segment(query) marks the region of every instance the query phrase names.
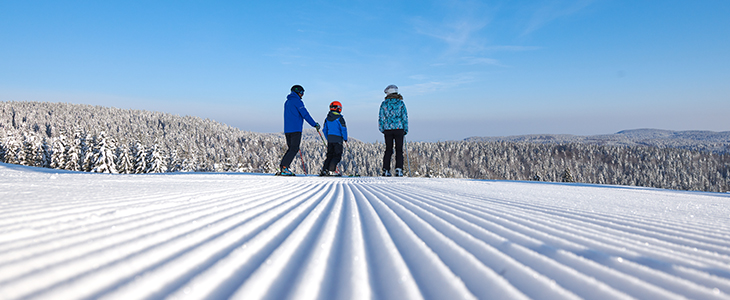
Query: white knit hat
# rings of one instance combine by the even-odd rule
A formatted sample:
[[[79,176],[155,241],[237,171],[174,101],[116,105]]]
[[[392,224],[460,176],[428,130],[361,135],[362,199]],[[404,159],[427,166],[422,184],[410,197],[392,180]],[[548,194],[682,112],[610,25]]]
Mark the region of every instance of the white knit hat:
[[[386,87],[384,91],[386,95],[387,94],[398,93],[398,87],[395,85],[390,85]]]

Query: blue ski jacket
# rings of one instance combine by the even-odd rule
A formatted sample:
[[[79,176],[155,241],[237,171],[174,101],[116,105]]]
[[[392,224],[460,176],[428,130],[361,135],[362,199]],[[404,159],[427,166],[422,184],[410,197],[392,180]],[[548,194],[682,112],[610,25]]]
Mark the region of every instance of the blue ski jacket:
[[[301,132],[303,127],[303,121],[306,120],[314,128],[317,124],[310,115],[299,95],[292,91],[287,97],[287,99],[284,105],[284,133]]]
[[[379,114],[379,131],[383,132],[386,130],[403,129],[406,135],[408,132],[408,112],[400,94],[394,93],[386,96],[384,101],[381,104]]]
[[[348,140],[348,137],[346,123],[343,115],[335,111],[330,111],[327,117],[324,122],[323,128],[323,132],[327,137],[327,141],[331,143],[343,142]]]

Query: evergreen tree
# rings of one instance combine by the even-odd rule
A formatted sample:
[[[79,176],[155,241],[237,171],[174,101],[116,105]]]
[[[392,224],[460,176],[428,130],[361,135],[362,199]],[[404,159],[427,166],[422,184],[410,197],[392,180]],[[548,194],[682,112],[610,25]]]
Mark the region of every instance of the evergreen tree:
[[[131,174],[135,173],[134,161],[131,156],[129,148],[126,144],[122,144],[121,146],[117,148],[117,154],[116,152],[117,162],[117,168],[119,173],[126,174]]]
[[[170,152],[169,163],[169,164],[167,168],[168,172],[178,172],[182,170],[182,163],[178,154],[177,150],[173,150]]]
[[[51,163],[50,168],[58,169],[62,169],[66,164],[66,159],[67,155],[66,150],[67,146],[66,144],[65,135],[61,135],[53,139],[52,148]]]
[[[34,166],[35,164],[33,160],[34,158],[34,152],[33,141],[30,140],[34,137],[28,135],[28,133],[24,133],[23,136],[22,141],[18,150],[16,154],[17,163],[21,165],[28,166]]]
[[[52,156],[53,152],[52,145],[48,143],[48,139],[44,136],[42,140],[41,150],[42,156],[41,163],[40,167],[47,168],[51,168],[52,160]]]
[[[81,166],[81,170],[85,172],[90,172],[94,169],[94,165],[95,161],[99,154],[99,144],[95,136],[93,136],[89,133],[87,133],[85,138],[82,140],[81,149],[82,149],[81,153],[82,157]]]
[[[149,167],[148,164],[148,156],[146,148],[144,145],[138,142],[133,149],[135,161],[135,169],[134,173],[139,174],[146,173]]]
[[[5,138],[5,153],[4,162],[12,164],[19,164],[18,156],[18,152],[21,151],[21,143],[17,139],[17,134],[11,131]]]
[[[147,160],[149,163],[146,173],[162,173],[167,172],[167,164],[163,154],[159,151],[159,147],[156,143],[148,152]]]
[[[66,151],[67,156],[65,160],[66,163],[64,167],[65,170],[77,171],[81,170],[80,160],[82,156],[82,132],[77,128],[74,132],[74,136],[72,141],[70,142]]]
[[[117,174],[118,172],[116,165],[116,158],[114,152],[115,147],[116,149],[116,143],[112,138],[108,138],[102,130],[98,139],[99,143],[98,149],[94,156],[94,165],[93,172],[102,173],[108,173]]]
[[[7,151],[5,143],[4,138],[0,138],[0,162],[5,162],[5,156]]]

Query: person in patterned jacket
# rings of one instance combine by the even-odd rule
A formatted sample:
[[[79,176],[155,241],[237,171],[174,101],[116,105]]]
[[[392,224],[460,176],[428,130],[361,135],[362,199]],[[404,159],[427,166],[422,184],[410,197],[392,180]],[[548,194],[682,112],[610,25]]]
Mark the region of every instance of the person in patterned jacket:
[[[394,85],[389,85],[384,91],[386,95],[385,99],[381,104],[379,114],[379,130],[384,134],[385,140],[385,151],[383,159],[382,176],[391,176],[391,161],[393,153],[393,148],[395,145],[395,176],[403,176],[403,147],[404,137],[408,132],[408,116],[406,107],[403,101],[403,97],[398,92],[398,87]]]

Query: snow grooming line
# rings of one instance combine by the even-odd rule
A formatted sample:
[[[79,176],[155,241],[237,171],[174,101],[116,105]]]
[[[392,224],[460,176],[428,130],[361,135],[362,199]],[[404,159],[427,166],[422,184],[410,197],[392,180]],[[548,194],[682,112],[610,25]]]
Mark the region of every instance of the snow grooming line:
[[[125,299],[162,298],[232,298],[413,299],[427,298],[508,299],[626,299],[730,299],[730,228],[727,224],[730,195],[615,186],[445,179],[368,177],[340,179],[306,177],[291,179],[251,174],[211,174],[111,175],[65,172],[0,164],[0,299],[50,298],[67,299],[96,298]],[[104,189],[87,188],[104,185]]]

